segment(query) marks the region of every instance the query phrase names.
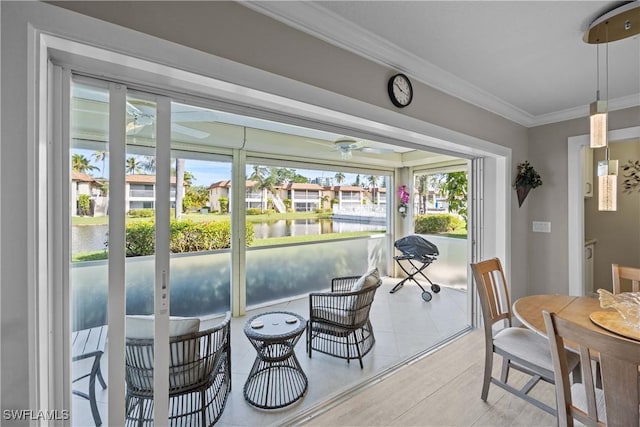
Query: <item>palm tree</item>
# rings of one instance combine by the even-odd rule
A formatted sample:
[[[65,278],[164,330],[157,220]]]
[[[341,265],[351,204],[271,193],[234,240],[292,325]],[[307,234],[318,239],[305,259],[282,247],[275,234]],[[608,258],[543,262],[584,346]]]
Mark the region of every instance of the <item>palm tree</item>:
[[[321,209],[324,209],[326,204],[329,200],[329,196],[327,195],[323,195],[321,198]]]
[[[335,174],[335,178],[338,185],[340,185],[345,179],[345,175],[341,172],[339,172]]]
[[[97,151],[92,154],[92,156],[95,160],[97,162],[101,161],[102,162],[102,166],[101,173],[102,177],[105,177],[106,161],[106,160],[108,156],[108,152],[106,151]]]
[[[130,157],[126,159],[125,174],[130,174],[139,173],[141,170],[141,166],[139,161],[134,157]]]
[[[427,208],[426,204],[426,200],[428,196],[429,190],[428,185],[428,181],[429,175],[419,175],[417,178],[416,187],[419,197],[419,213],[426,213]]]
[[[176,161],[176,193],[175,218],[180,219],[182,214],[183,206],[184,191],[185,167],[185,159],[178,158]]]
[[[372,201],[374,205],[377,204],[376,201],[377,185],[379,176],[372,175],[367,177],[367,179],[369,182],[371,191]]]
[[[85,173],[98,169],[97,167],[90,164],[90,160],[83,155],[79,154],[73,154],[72,159],[72,169],[74,172]]]
[[[144,171],[152,173],[155,173],[156,169],[156,160],[155,156],[144,156],[144,161],[140,162],[140,166]]]
[[[185,187],[186,186],[191,186],[195,177],[191,172],[185,170],[183,178]]]
[[[253,172],[250,176],[249,179],[256,182],[255,188],[260,191],[261,197],[261,212],[264,213],[264,202],[265,190],[269,190],[273,194],[275,178],[273,168],[269,175],[266,168],[258,165],[253,165]]]

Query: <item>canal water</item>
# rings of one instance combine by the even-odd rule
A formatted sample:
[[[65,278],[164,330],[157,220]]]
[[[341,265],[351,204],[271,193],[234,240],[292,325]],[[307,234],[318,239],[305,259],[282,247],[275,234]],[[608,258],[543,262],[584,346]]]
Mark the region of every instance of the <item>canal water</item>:
[[[313,235],[359,231],[377,231],[386,229],[384,225],[337,221],[329,219],[297,219],[295,220],[278,220],[269,222],[253,224],[256,239],[275,237]],[[76,253],[102,250],[106,248],[108,225],[83,225],[81,226],[72,226],[72,252]]]

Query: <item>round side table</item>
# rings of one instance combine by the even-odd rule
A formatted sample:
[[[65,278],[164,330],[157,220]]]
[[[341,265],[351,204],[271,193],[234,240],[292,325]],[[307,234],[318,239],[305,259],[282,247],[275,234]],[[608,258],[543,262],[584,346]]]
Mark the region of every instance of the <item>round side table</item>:
[[[298,314],[287,312],[269,312],[254,316],[247,320],[243,331],[257,352],[257,356],[244,386],[244,398],[253,406],[263,409],[275,409],[287,406],[302,398],[308,387],[308,380],[294,352],[294,348],[306,327],[306,320]]]

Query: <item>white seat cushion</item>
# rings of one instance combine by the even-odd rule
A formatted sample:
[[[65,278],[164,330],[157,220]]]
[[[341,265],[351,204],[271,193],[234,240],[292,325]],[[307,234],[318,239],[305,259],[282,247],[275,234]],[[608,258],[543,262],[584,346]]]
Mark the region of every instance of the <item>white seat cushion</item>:
[[[553,372],[553,364],[548,341],[540,335],[528,329],[515,327],[509,327],[498,332],[494,338],[494,345],[495,347],[552,372]]]
[[[334,322],[340,324],[345,325],[349,325],[353,324],[353,314],[344,310],[334,308],[324,307],[313,307],[313,317],[317,319],[322,319]]]
[[[126,337],[138,339],[154,339],[154,315],[130,315],[126,317]],[[199,331],[200,324],[200,319],[198,318],[170,316],[169,325],[169,336],[171,337],[183,335]]]
[[[170,344],[170,356],[171,360],[170,373],[170,384],[172,388],[178,386],[185,386],[193,382],[198,381],[198,374],[202,369],[201,364],[198,360],[200,357],[199,340],[188,340]],[[154,316],[134,315],[126,316],[126,337],[137,339],[153,339],[154,335]],[[170,338],[197,332],[199,331],[200,323],[200,318],[177,317],[171,316],[169,323],[169,332]],[[147,369],[153,369],[153,360],[138,360],[140,366]]]
[[[365,289],[369,287],[374,286],[379,283],[380,279],[379,272],[377,268],[373,268],[366,273],[357,280],[353,285],[351,291],[358,291],[362,289]]]

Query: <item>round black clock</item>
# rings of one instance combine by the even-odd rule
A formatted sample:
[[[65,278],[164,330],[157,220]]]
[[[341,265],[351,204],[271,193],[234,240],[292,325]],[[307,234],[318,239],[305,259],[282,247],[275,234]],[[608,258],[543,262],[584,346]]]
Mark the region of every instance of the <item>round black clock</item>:
[[[388,92],[391,102],[397,107],[401,108],[405,107],[411,103],[413,96],[413,89],[409,78],[405,75],[400,73],[391,77],[388,82]]]

